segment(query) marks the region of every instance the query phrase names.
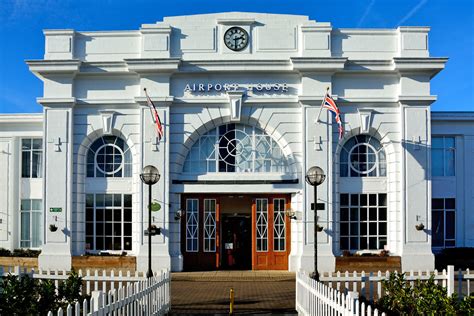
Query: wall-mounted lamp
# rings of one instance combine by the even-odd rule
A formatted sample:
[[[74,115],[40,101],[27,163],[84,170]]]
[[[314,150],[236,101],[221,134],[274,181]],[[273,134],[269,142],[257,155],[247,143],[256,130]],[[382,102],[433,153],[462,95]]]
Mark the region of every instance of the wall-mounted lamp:
[[[324,228],[324,227],[319,225],[319,224],[316,225],[316,229],[318,232],[322,232]]]
[[[417,231],[420,231],[424,230],[425,226],[424,225],[421,221],[421,216],[417,215],[416,217],[416,221],[420,222],[418,223],[420,224],[415,225],[415,227]]]
[[[296,213],[295,211],[291,209],[287,209],[285,212],[286,216],[290,218],[291,219],[296,220],[297,218]]]
[[[180,210],[176,211],[176,212],[174,216],[174,219],[177,221],[181,219],[182,215],[182,211]]]

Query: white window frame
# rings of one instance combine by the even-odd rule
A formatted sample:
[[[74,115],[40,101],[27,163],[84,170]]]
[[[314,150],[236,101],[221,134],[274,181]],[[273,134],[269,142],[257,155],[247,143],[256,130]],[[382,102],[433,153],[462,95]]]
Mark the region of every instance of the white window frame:
[[[339,247],[341,251],[349,251],[353,252],[362,251],[379,251],[385,249],[379,245],[381,240],[385,239],[385,244],[388,244],[388,213],[388,194],[381,192],[376,193],[374,192],[361,193],[340,193],[339,198],[341,202],[343,194],[348,195],[348,203],[347,205],[340,203],[339,214]],[[376,220],[370,220],[370,209],[376,208]],[[351,220],[351,209],[357,209],[357,220]],[[377,233],[374,235],[370,233],[370,224],[375,224],[376,226]],[[361,248],[360,239],[361,241],[363,235],[366,239],[367,248]],[[351,224],[357,224],[357,234],[351,234]],[[357,238],[357,248],[351,248],[351,238]],[[376,238],[376,248],[370,248],[370,238]],[[356,194],[358,201],[357,205],[352,205],[351,196]],[[347,209],[347,220],[342,220],[342,208]],[[348,244],[348,248],[342,248],[342,238],[347,238]],[[380,220],[380,209],[385,209],[385,220]],[[366,219],[362,221],[361,218],[361,209],[366,209]],[[376,195],[376,204],[370,204],[370,195]],[[380,225],[385,223],[385,234],[381,235],[379,231],[380,229]],[[344,224],[348,226],[347,234],[343,235],[341,226]],[[379,200],[381,194],[385,195],[385,205],[381,205]],[[367,196],[367,201],[366,205],[361,205],[361,196]],[[367,230],[365,234],[361,234],[361,225],[365,225]]]
[[[21,178],[26,179],[39,179],[43,177],[43,159],[43,139],[41,138],[36,138],[32,137],[34,138],[22,138],[21,141],[21,168],[20,170],[21,174]],[[33,163],[33,153],[37,153],[39,152],[40,154],[40,159],[38,163],[39,164],[38,169],[37,168],[39,174],[37,177],[33,177],[34,164]],[[29,159],[30,163],[29,170],[29,176],[24,176],[23,173],[23,166],[25,162],[23,158],[23,153],[24,153],[27,152],[28,154]],[[38,150],[33,148],[33,144],[34,140],[40,140],[41,142],[41,146]],[[30,148],[28,149],[23,149],[23,141],[29,141],[30,143]]]
[[[384,148],[380,141],[374,137],[366,134],[360,134],[352,137],[345,142],[339,155],[339,173],[342,178],[364,178],[387,177],[387,156]],[[375,156],[374,166],[369,170],[362,171],[355,168],[351,159],[352,154],[356,148],[363,147],[361,146],[366,146]],[[342,162],[341,156],[344,155],[348,158],[346,162]],[[354,138],[355,144],[348,148],[349,144]],[[379,148],[370,143],[374,139]],[[382,162],[379,155],[383,155],[385,158]],[[363,142],[359,142],[359,138],[365,138]],[[348,170],[344,172],[342,171],[343,166]],[[368,160],[364,163],[368,165]],[[352,175],[352,170],[356,175]],[[375,171],[374,175],[370,174]]]
[[[127,178],[131,177],[133,173],[131,169],[133,164],[130,148],[124,139],[114,135],[105,135],[94,140],[87,150],[86,159],[86,178]],[[106,161],[111,155],[112,162],[112,166],[118,165],[118,167],[113,170],[108,172],[101,167],[108,163],[98,163],[98,158],[100,151],[107,150],[107,146],[113,149],[113,154],[102,155]],[[115,163],[114,159],[116,155],[117,150],[122,158],[120,164]],[[115,139],[113,143],[109,143],[104,140],[105,137],[114,137]],[[102,141],[102,144],[95,150],[91,149],[96,143]],[[123,142],[123,149],[116,144],[119,139]],[[91,163],[89,159],[91,151],[93,154],[93,162]],[[91,170],[88,168],[93,165],[93,171],[90,175]],[[116,175],[119,171],[122,171],[120,176]],[[126,161],[128,155],[130,161]],[[98,175],[99,171],[103,176]]]
[[[452,135],[434,135],[431,139],[431,150],[435,149],[442,150],[443,154],[443,159],[442,163],[443,167],[443,174],[441,175],[434,175],[433,172],[433,167],[432,170],[432,177],[455,177],[456,175],[456,136]],[[453,153],[453,174],[451,175],[447,175],[448,167],[447,160],[448,162],[447,152],[449,152],[450,151],[454,152]],[[434,139],[442,139],[443,143],[443,147],[434,147],[433,142]],[[454,144],[454,147],[447,147],[446,143],[446,139],[452,139]],[[433,155],[431,155],[432,164],[433,166]]]
[[[276,140],[271,136],[265,133],[265,131],[256,127],[242,124],[226,124],[211,130],[199,138],[189,151],[183,166],[183,173],[192,174],[217,173],[286,173],[289,171],[289,165],[283,151]],[[268,146],[264,156],[257,148],[264,141]],[[227,159],[228,156],[235,156],[235,163],[230,163]],[[209,141],[213,144],[213,148],[200,145]],[[246,154],[238,155],[238,148],[243,149]],[[242,138],[235,137],[236,132],[244,136]],[[227,140],[227,146],[221,146],[221,143]],[[233,144],[233,140],[235,143],[229,152],[229,144]],[[225,129],[225,133],[220,134],[220,129]],[[234,138],[229,138],[232,133],[234,134]],[[220,170],[220,167],[225,167],[225,170]],[[246,140],[245,145],[242,139]]]
[[[43,238],[44,230],[43,218],[44,216],[43,207],[43,203],[42,199],[21,199],[20,203],[19,222],[20,226],[19,233],[19,242],[20,248],[31,249],[40,249],[44,242]],[[33,227],[32,214],[36,213],[40,214],[40,219],[39,240],[40,245],[36,246],[32,246],[32,237]],[[23,230],[22,223],[22,214],[28,214],[29,218],[28,240],[22,239],[22,234]],[[29,201],[30,207],[28,210],[23,210],[22,207],[23,201]],[[41,205],[40,209],[36,210],[33,209],[33,201],[39,201],[39,205]],[[23,246],[21,243],[28,242],[28,246]]]
[[[443,209],[435,208],[432,207],[432,221],[433,219],[433,213],[434,211],[443,213],[443,230],[444,228],[443,237],[443,241],[442,239],[443,245],[441,246],[435,246],[434,247],[432,243],[432,249],[439,250],[447,248],[456,248],[456,234],[457,230],[456,215],[456,209],[457,211],[456,204],[457,202],[455,197],[433,197],[432,200],[436,199],[443,200]],[[447,238],[447,215],[448,211],[454,213],[454,238]],[[454,200],[455,205],[455,209],[448,209],[446,206],[446,199],[450,199]],[[436,223],[432,222],[432,232],[434,237],[435,224]],[[454,242],[454,244],[447,246],[445,242]]]
[[[133,251],[133,194],[127,193],[86,193],[85,216],[85,239],[87,244],[87,238],[92,238],[92,243],[87,251],[91,253],[109,252],[114,253],[120,253],[124,251]],[[118,237],[114,233],[114,225],[119,222],[121,231],[120,240],[121,245],[120,249],[107,249],[105,240],[108,238],[112,238],[112,245],[114,245],[114,239]],[[112,211],[112,222],[110,222],[112,226],[112,235],[107,235],[106,230],[106,223],[110,223],[106,219],[106,214],[107,210]],[[97,209],[104,209],[103,219],[100,221],[97,220]],[[104,201],[104,205],[100,207],[97,203],[97,195],[103,195]],[[96,227],[99,222],[103,224],[103,233],[100,235],[97,234]],[[115,211],[119,209],[120,211],[121,217],[120,221],[115,221],[114,216]],[[103,249],[97,249],[97,242],[98,238],[103,238]],[[125,210],[130,211],[132,216],[130,222],[125,220]],[[125,235],[125,225],[131,225],[131,235]],[[92,209],[93,215],[92,221],[87,219],[87,215],[88,209]],[[131,206],[125,206],[125,196],[130,196],[131,202]],[[92,196],[93,200],[92,207],[87,204],[87,195]],[[114,199],[116,195],[120,196],[120,205],[116,207]],[[112,196],[112,205],[106,205],[106,196]],[[126,238],[129,238],[130,242],[130,249],[125,249]],[[92,225],[92,235],[88,233],[88,229],[87,225]]]

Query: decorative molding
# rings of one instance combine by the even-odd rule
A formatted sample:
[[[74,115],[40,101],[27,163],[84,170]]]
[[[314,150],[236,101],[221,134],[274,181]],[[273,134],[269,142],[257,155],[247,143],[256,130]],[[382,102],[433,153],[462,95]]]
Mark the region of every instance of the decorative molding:
[[[335,72],[339,70],[343,70],[344,66],[348,59],[347,57],[340,57],[342,58],[334,57],[291,57],[290,59],[292,64],[295,71],[304,72]]]
[[[233,122],[239,122],[241,118],[241,113],[243,101],[243,97],[246,91],[244,90],[238,90],[236,91],[227,91],[227,93],[229,100],[230,110],[231,114],[230,121]]]
[[[56,107],[60,108],[69,107],[73,107],[76,103],[76,98],[73,97],[69,98],[46,98],[40,97],[36,99],[39,104],[46,107]]]
[[[139,59],[124,59],[128,67],[129,71],[139,73],[172,73],[176,71],[182,59],[176,58],[141,58]]]
[[[233,17],[235,18],[220,18],[216,19],[217,24],[228,25],[250,25],[256,23],[256,20],[253,18],[237,18]]]
[[[275,71],[286,72],[294,70],[289,60],[264,60],[242,59],[237,60],[222,60],[190,61],[184,61],[180,64],[179,71],[182,72],[206,72],[210,71],[217,72],[226,72],[226,73],[234,71],[251,72],[264,72]]]
[[[360,133],[362,134],[366,134],[369,132],[372,122],[372,115],[373,111],[370,109],[358,109],[359,116],[360,122]]]
[[[116,112],[114,111],[99,111],[100,115],[101,114],[103,129],[103,134],[106,135],[111,135],[113,126],[114,116]]]

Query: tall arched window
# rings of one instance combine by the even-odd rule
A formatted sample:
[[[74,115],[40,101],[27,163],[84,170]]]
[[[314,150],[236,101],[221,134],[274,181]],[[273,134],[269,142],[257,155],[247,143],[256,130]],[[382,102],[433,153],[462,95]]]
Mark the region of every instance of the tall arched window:
[[[268,172],[278,172],[283,173],[288,171],[288,163],[280,147],[276,141],[262,130],[258,128],[241,124],[226,124],[212,130],[201,137],[192,147],[185,161],[183,172],[197,174],[220,172],[247,172],[251,173]]]
[[[126,177],[131,177],[132,171],[132,156],[129,148],[123,139],[116,136],[102,136],[92,143],[88,151],[87,158],[87,177],[113,177],[117,178]]]
[[[340,177],[386,177],[386,156],[383,147],[377,139],[368,135],[358,135],[349,139],[344,145],[340,154]]]

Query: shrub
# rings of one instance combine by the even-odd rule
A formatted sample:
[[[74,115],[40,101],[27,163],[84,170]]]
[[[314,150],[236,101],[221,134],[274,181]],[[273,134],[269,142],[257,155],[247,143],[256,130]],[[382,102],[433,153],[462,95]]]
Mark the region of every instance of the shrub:
[[[50,311],[54,311],[61,307],[66,308],[68,303],[72,305],[79,301],[80,302],[87,297],[80,294],[82,279],[75,271],[72,271],[68,278],[64,282],[60,282],[57,291],[53,280],[36,280],[27,275],[16,276],[10,274],[0,279],[0,315],[45,315]]]
[[[448,315],[470,315],[474,312],[473,297],[469,296],[460,301],[456,295],[448,296],[445,288],[441,285],[435,284],[433,275],[428,281],[415,280],[413,288],[405,279],[405,274],[391,273],[389,279],[382,281],[386,294],[377,302],[376,307],[385,311],[389,315],[423,315],[427,314],[432,315],[441,311]]]
[[[24,249],[16,249],[12,252],[9,250],[4,248],[0,248],[0,257],[37,257],[39,256],[41,252],[40,250]]]

